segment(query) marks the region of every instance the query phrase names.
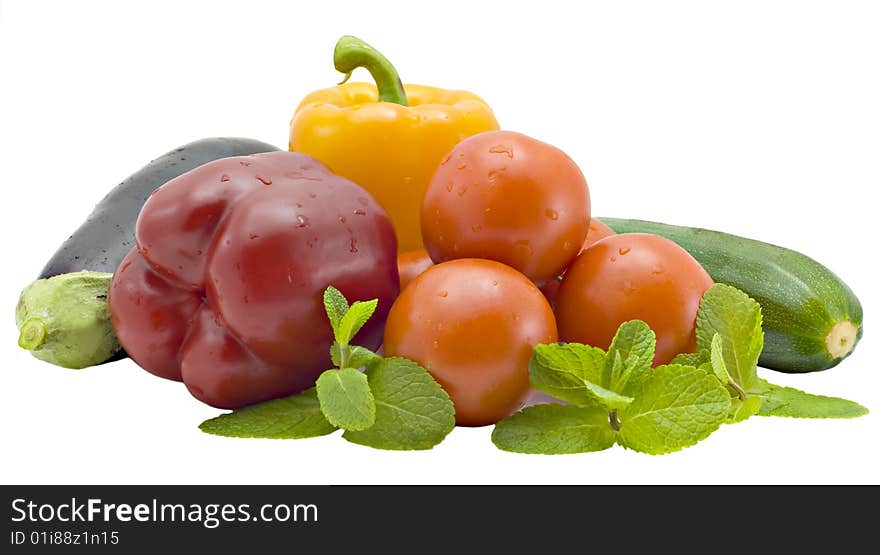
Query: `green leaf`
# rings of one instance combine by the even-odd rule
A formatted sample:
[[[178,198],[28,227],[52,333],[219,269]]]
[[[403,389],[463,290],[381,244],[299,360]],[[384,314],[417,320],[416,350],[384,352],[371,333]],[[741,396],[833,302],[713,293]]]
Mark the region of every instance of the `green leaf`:
[[[700,352],[696,353],[682,353],[673,358],[669,365],[677,365],[699,367],[705,363],[709,362],[709,355],[705,352]]]
[[[597,348],[575,343],[567,344],[540,344],[535,347],[529,365],[530,381],[535,388],[559,399],[581,406],[589,406],[597,403],[597,392],[606,390],[595,385],[600,379],[605,357],[605,352]],[[593,385],[592,389],[588,384]]]
[[[715,284],[704,294],[699,307],[697,321],[697,337],[699,351],[711,352],[713,337],[717,334],[721,335],[723,356],[727,371],[735,382],[747,390],[757,381],[756,367],[763,345],[763,332],[761,328],[761,311],[758,303],[736,288],[722,284]]]
[[[609,423],[608,412],[600,407],[581,407],[552,404],[546,404],[529,407],[508,417],[496,424],[492,434],[492,441],[500,449],[511,452],[537,454],[566,454],[599,451],[609,448],[614,444],[615,434]]]
[[[618,441],[624,447],[650,454],[662,454],[676,451],[694,444],[707,437],[725,421],[730,409],[730,396],[724,386],[713,376],[702,370],[690,366],[666,365],[656,367],[635,395],[635,401],[619,413],[620,425]]]
[[[349,309],[341,319],[336,335],[336,341],[343,345],[349,343],[352,339],[374,313],[378,304],[378,299],[374,299],[369,301],[357,301],[351,305]]]
[[[633,401],[633,397],[622,395],[610,390],[608,390],[590,382],[585,382],[584,384],[587,390],[594,400],[593,405],[597,403],[606,408],[606,413],[608,409],[619,409],[629,405]],[[581,405],[585,407],[590,405]]]
[[[347,366],[353,368],[366,368],[379,361],[382,357],[363,347],[355,345],[349,345],[349,358]],[[340,367],[341,363],[339,353],[339,344],[334,342],[330,349],[331,358],[333,363],[336,367]]]
[[[441,442],[455,426],[454,406],[448,395],[429,373],[416,363],[403,358],[393,357],[383,359],[368,369],[366,374],[376,403],[376,417],[374,426],[362,431],[346,431],[342,437],[352,442],[380,449],[401,450],[429,449]]]
[[[731,399],[731,410],[728,418],[727,423],[736,423],[741,422],[759,413],[762,403],[762,399],[758,396],[752,395],[741,401],[738,397]]]
[[[810,394],[793,388],[779,386],[759,379],[757,384],[749,393],[759,396],[762,400],[759,415],[764,416],[774,416],[800,418],[852,418],[862,416],[869,412],[867,408],[853,401],[840,398]]]
[[[343,368],[338,370],[327,370],[318,377],[316,384],[317,394],[321,410],[329,422],[338,427],[348,430],[363,430],[373,425],[376,417],[376,408],[373,395],[369,386],[367,376],[353,368]]]
[[[607,389],[630,396],[636,390],[644,374],[650,370],[654,358],[656,342],[655,334],[645,322],[638,320],[631,320],[620,325],[609,347],[602,379],[598,384]],[[623,364],[615,362],[618,355]],[[633,384],[627,387],[632,379]]]
[[[335,334],[343,317],[349,310],[348,302],[344,296],[339,290],[332,286],[328,286],[324,292],[323,299],[326,312],[332,328]]]
[[[236,410],[205,421],[198,427],[205,433],[228,437],[286,439],[296,439],[320,436],[331,433],[338,429],[328,422],[321,412],[315,388],[311,388],[299,394],[260,403]]]
[[[710,361],[711,369],[715,375],[725,386],[733,381],[727,369],[723,356],[723,341],[720,335],[716,333],[713,337],[711,342]]]

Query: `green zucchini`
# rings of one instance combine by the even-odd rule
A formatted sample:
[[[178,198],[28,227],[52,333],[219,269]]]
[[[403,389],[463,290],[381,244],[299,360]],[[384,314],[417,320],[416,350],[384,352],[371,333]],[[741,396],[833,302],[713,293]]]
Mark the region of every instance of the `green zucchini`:
[[[761,304],[765,339],[759,365],[770,369],[792,373],[812,372],[832,368],[851,353],[862,335],[862,306],[852,290],[825,266],[798,252],[778,246],[717,231],[677,226],[647,221],[599,217],[601,221],[618,233],[651,233],[671,239],[689,252],[706,270],[716,282],[732,285],[744,291]]]

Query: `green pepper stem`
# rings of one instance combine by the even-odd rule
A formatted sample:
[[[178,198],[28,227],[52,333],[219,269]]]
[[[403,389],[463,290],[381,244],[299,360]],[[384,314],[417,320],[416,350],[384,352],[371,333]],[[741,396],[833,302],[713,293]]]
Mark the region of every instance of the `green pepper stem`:
[[[30,318],[22,325],[18,341],[19,346],[27,350],[34,350],[40,347],[45,342],[47,334],[47,328],[43,321],[38,318]]]
[[[334,65],[337,70],[346,74],[341,84],[348,80],[355,69],[362,67],[368,70],[375,81],[377,86],[379,101],[395,103],[404,106],[408,106],[406,94],[397,71],[386,57],[362,40],[352,36],[343,36],[337,43],[334,50]]]

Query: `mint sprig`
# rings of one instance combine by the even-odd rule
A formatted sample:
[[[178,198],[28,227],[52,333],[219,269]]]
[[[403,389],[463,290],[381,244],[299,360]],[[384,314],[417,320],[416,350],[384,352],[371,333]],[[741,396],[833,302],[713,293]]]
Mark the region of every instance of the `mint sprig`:
[[[726,370],[729,374],[728,384],[732,398],[732,410],[730,422],[738,422],[752,415],[809,418],[848,418],[867,414],[868,410],[855,402],[844,399],[814,395],[792,388],[777,386],[760,378],[757,373],[757,364],[763,344],[762,316],[760,304],[743,292],[729,285],[715,284],[704,295],[699,306],[697,322],[698,356],[710,363],[715,371]]]
[[[697,318],[697,352],[677,355],[670,364],[651,368],[655,346],[655,335],[645,323],[638,320],[622,323],[607,352],[595,347],[573,343],[536,346],[529,366],[532,386],[571,405],[548,404],[529,407],[497,423],[492,438],[497,447],[512,452],[549,454],[578,453],[603,450],[615,445],[650,454],[670,453],[692,445],[709,436],[724,423],[738,423],[754,415],[811,418],[853,418],[868,413],[860,404],[844,399],[814,395],[791,388],[774,385],[758,377],[757,364],[763,344],[760,304],[732,286],[715,284],[702,297]]]
[[[351,442],[380,449],[407,450],[429,449],[442,441],[455,426],[454,406],[448,395],[426,370],[414,362],[401,358],[384,358],[361,346],[351,344],[352,340],[374,313],[378,305],[378,300],[353,302],[350,306],[342,293],[331,286],[325,292],[323,298],[328,320],[333,330],[334,342],[330,349],[331,360],[336,367],[323,372],[317,380],[316,386],[299,394],[246,407],[203,422],[200,427],[205,433],[233,437],[296,439],[328,434],[340,428],[346,431],[342,436]]]
[[[527,408],[498,423],[493,433],[493,441],[500,449],[517,452],[550,454],[588,452],[606,449],[617,443],[626,448],[650,454],[661,454],[679,450],[692,445],[708,436],[724,422],[730,411],[730,397],[721,382],[711,373],[693,366],[669,365],[651,369],[657,338],[646,323],[635,320],[621,324],[607,352],[581,344],[557,344],[537,346],[530,364],[530,379],[534,387],[569,402],[574,406],[542,405]]]
[[[325,309],[335,340],[331,348],[331,358],[338,368],[325,371],[317,379],[316,388],[321,410],[330,423],[342,429],[355,431],[367,429],[375,423],[376,406],[367,378],[354,364],[350,342],[375,311],[378,301],[374,299],[366,302],[356,301],[350,307],[344,295],[332,285],[325,290],[323,297]],[[369,358],[362,353],[369,350],[361,348],[359,353],[362,358]]]

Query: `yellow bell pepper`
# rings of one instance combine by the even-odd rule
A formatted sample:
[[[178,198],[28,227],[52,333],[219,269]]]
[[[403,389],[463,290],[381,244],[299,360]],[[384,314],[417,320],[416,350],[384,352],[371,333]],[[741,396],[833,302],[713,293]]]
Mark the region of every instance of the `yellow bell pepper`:
[[[368,190],[389,214],[397,233],[399,253],[421,248],[420,209],[424,192],[431,177],[442,160],[460,140],[481,132],[499,129],[491,108],[479,97],[466,91],[454,91],[419,85],[402,85],[396,71],[381,54],[354,37],[343,37],[336,46],[334,60],[336,68],[348,76],[336,87],[316,91],[305,97],[296,110],[290,124],[290,150],[308,154],[323,162],[335,173],[351,180]],[[344,82],[357,66],[368,69],[378,84]]]

